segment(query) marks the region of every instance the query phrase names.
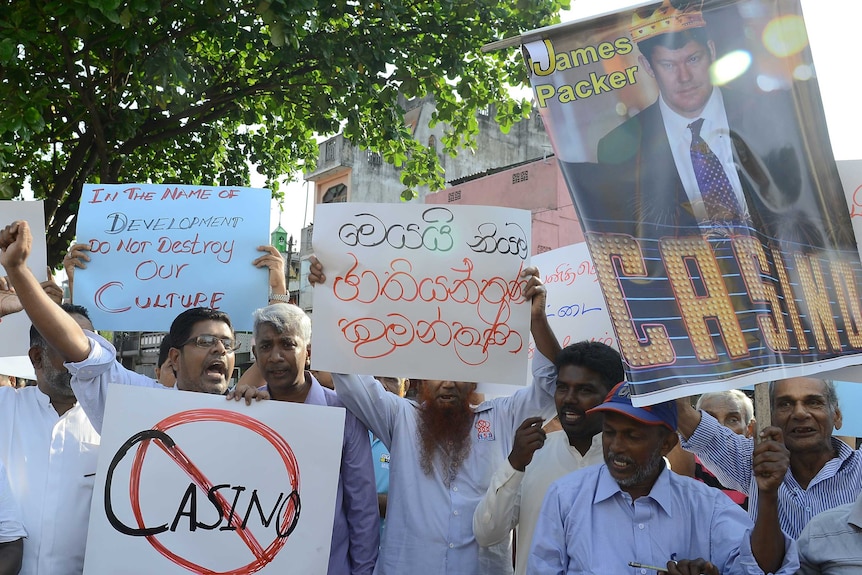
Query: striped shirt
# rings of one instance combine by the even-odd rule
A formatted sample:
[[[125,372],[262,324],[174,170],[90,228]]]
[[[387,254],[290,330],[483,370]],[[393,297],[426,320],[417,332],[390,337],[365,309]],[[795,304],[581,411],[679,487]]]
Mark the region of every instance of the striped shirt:
[[[789,469],[779,489],[779,520],[782,531],[796,540],[810,519],[819,513],[837,506],[853,502],[862,489],[862,453],[854,450],[841,441],[833,437],[832,444],[839,455],[826,463],[804,490]],[[758,488],[752,471],[754,440],[741,436],[719,424],[717,420],[706,412],[702,412],[701,422],[688,440],[683,440],[681,444],[683,448],[697,455],[724,486],[746,493],[750,497],[748,511],[752,519],[756,520]]]

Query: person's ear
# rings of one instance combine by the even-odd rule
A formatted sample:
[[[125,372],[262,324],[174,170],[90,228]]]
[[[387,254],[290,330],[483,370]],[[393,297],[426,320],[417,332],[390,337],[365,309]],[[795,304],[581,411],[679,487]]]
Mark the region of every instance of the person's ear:
[[[757,423],[755,418],[752,418],[748,425],[746,429],[745,438],[749,438],[753,437],[754,434],[756,429],[756,423]]]
[[[835,410],[835,414],[833,420],[833,424],[835,430],[840,429],[843,423],[843,419],[842,414],[840,408],[836,407]]]
[[[32,365],[34,369],[41,369],[41,366],[43,357],[42,348],[38,346],[31,346],[28,351],[28,355]]]
[[[168,353],[168,357],[170,361],[173,370],[176,376],[177,369],[179,364],[179,360],[181,355],[179,348],[171,348]]]
[[[311,363],[311,344],[308,344],[306,348],[306,355],[305,368],[306,370],[310,369]]]
[[[663,441],[661,450],[662,456],[665,456],[672,451],[677,444],[679,440],[678,435],[675,431],[669,431],[666,435]]]
[[[709,51],[710,55],[710,62],[714,62],[716,58],[716,53],[714,41],[710,40],[707,43],[707,47]]]

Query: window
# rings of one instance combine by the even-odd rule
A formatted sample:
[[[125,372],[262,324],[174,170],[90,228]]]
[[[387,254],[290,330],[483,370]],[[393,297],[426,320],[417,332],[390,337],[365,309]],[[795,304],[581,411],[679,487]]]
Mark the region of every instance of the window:
[[[328,188],[323,197],[321,203],[325,204],[332,203],[347,202],[347,187],[343,184],[338,184],[329,188]]]

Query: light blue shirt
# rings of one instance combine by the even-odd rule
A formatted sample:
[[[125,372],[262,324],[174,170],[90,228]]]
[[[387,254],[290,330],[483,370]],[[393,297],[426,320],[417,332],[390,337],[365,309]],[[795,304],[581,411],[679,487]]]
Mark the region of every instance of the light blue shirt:
[[[553,399],[556,371],[553,365],[539,353],[533,360],[534,384],[519,390],[513,395],[484,402],[474,409],[470,451],[455,478],[448,486],[436,465],[429,476],[422,471],[419,459],[418,404],[388,392],[373,377],[333,374],[336,391],[343,402],[389,449],[391,457],[386,525],[374,575],[504,575],[513,573],[510,541],[487,548],[480,548],[474,536],[472,525],[474,512],[490,483],[492,475],[510,453],[516,429],[529,416],[551,417],[555,411]]]
[[[751,551],[750,535],[753,525],[748,515],[722,492],[690,478],[678,475],[665,468],[660,474],[649,495],[633,499],[619,487],[603,464],[571,473],[552,484],[544,501],[530,551],[527,572],[531,575],[579,575],[583,574],[626,575],[655,573],[627,566],[630,561],[664,567],[669,560],[703,558],[715,564],[722,575],[763,575]],[[785,536],[785,557],[779,575],[792,575],[799,566],[795,541]]]

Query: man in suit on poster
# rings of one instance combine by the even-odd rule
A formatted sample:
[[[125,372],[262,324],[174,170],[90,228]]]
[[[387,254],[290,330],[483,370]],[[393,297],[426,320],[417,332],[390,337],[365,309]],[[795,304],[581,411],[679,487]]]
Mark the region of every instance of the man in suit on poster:
[[[844,250],[838,257],[858,267],[858,254],[841,183],[830,148],[815,81],[796,82],[792,90],[731,89],[714,85],[712,73],[717,49],[710,36],[700,0],[667,0],[633,12],[629,33],[640,51],[639,68],[656,81],[659,99],[609,132],[597,144],[598,165],[560,162],[591,243],[609,241],[589,234],[622,234],[636,238],[636,254],[629,257],[643,262],[644,273],[621,270],[602,284],[621,288],[627,317],[615,319],[616,329],[635,333],[639,342],[620,349],[631,367],[651,367],[633,364],[630,351],[653,337],[646,333],[653,325],[663,329],[673,349],[651,365],[673,365],[673,378],[699,378],[740,373],[740,368],[776,364],[776,349],[766,339],[758,318],[770,317],[772,304],[750,297],[729,237],[750,236],[762,243],[767,261],[757,273],[786,299],[797,297],[776,284],[772,249],[780,249],[783,254]],[[726,316],[719,326],[707,312],[702,321],[696,310],[685,316],[677,285],[670,284],[671,265],[682,266],[680,273],[688,274],[695,298],[721,296],[707,286],[703,278],[711,273],[660,243],[663,238],[692,237],[707,237],[736,322]],[[711,341],[717,355],[703,360],[691,343],[697,336],[701,342]],[[792,362],[817,360],[800,347],[780,351]],[[788,266],[789,284],[801,285],[796,269]],[[799,338],[810,327],[803,308]],[[779,322],[774,329],[778,333],[787,327]]]
[[[796,97],[784,89],[756,94],[715,87],[710,73],[717,55],[701,10],[702,0],[665,0],[634,12],[630,33],[640,52],[639,65],[656,82],[660,95],[657,101],[607,134],[598,144],[598,162],[612,166],[623,175],[624,189],[630,193],[620,208],[635,225],[632,236],[655,239],[670,235],[688,235],[672,228],[685,228],[718,231],[736,226],[754,227],[787,250],[797,250],[799,244],[817,247],[856,247],[842,189],[823,125],[804,113],[806,107],[814,111],[821,106],[815,85],[797,86]],[[822,162],[814,154],[816,148],[826,148]]]

